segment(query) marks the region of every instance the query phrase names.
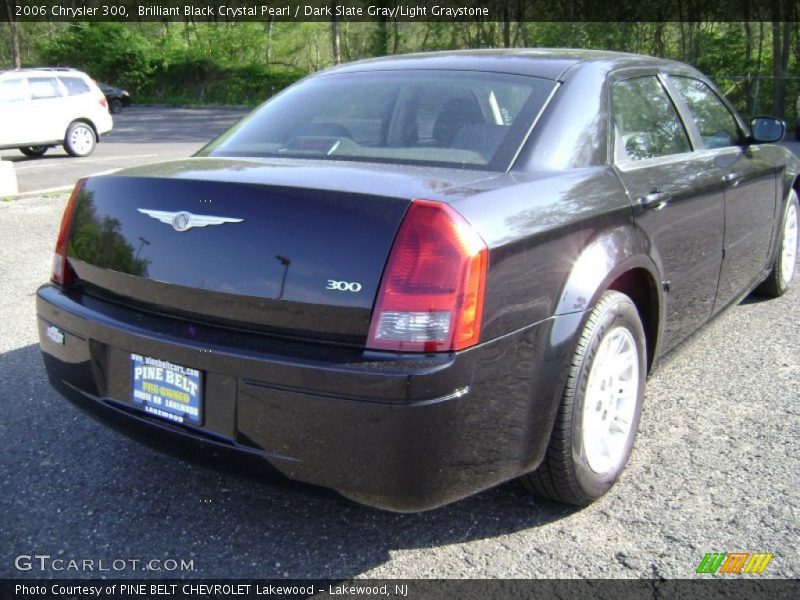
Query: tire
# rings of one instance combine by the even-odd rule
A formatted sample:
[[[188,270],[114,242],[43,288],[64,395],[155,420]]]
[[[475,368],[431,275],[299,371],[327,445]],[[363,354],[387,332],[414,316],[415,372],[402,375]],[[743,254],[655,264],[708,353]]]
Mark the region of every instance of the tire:
[[[43,156],[47,152],[48,148],[47,146],[31,146],[27,147],[22,147],[18,149],[25,155],[29,157],[37,158]]]
[[[607,492],[619,477],[627,462],[633,446],[640,418],[646,377],[646,347],[644,330],[636,307],[629,297],[617,291],[606,291],[591,311],[579,336],[551,437],[544,459],[538,469],[522,478],[523,484],[536,495],[560,502],[581,506],[589,504]],[[615,376],[609,358],[614,358],[614,366],[620,361],[624,366]],[[608,442],[605,447],[607,455],[603,452],[603,438]]]
[[[121,99],[115,97],[110,99],[108,103],[109,105],[109,112],[113,114],[117,114],[122,112],[123,108],[123,104]]]
[[[793,280],[796,269],[796,262],[798,247],[798,221],[800,217],[800,210],[798,206],[798,196],[793,189],[789,195],[781,224],[781,232],[775,257],[771,271],[766,280],[757,288],[756,293],[775,298],[781,296],[787,292]]]
[[[67,130],[64,142],[64,148],[67,153],[74,157],[82,157],[90,155],[93,151],[96,145],[96,137],[92,126],[84,122],[78,121],[71,123]]]

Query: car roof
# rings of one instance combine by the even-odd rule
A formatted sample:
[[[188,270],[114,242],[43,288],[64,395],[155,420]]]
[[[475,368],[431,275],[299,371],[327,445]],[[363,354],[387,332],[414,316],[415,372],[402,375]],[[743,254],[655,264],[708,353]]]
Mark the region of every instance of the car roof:
[[[601,50],[550,48],[513,48],[511,49],[469,50],[450,51],[396,55],[358,61],[334,67],[323,72],[324,74],[391,70],[423,70],[484,71],[532,76],[560,81],[575,66],[608,72],[619,69],[637,67],[649,67],[685,71],[694,69],[682,63],[649,56]]]
[[[86,75],[81,71],[71,67],[24,67],[24,68],[0,70],[0,75],[19,74],[33,74],[52,73],[59,74]]]

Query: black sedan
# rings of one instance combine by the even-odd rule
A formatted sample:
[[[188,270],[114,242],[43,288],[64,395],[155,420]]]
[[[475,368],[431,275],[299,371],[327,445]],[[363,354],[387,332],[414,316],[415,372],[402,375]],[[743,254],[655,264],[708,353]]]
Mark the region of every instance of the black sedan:
[[[509,50],[411,55],[347,64],[307,78],[272,99],[190,159],[80,180],[67,205],[56,247],[52,282],[38,289],[37,306],[42,351],[51,383],[72,402],[123,432],[166,447],[195,443],[268,462],[290,478],[326,486],[362,503],[397,511],[427,510],[519,476],[538,495],[581,506],[599,498],[618,479],[630,455],[640,417],[645,381],[657,359],[722,310],[756,290],[773,297],[783,294],[792,281],[797,251],[799,161],[779,145],[784,123],[764,116],[746,124],[707,77],[685,64],[627,54],[565,50]]]
[[[107,99],[109,110],[112,114],[117,114],[122,112],[123,108],[128,108],[131,104],[131,99],[128,91],[111,85],[106,83],[98,82],[96,83]]]

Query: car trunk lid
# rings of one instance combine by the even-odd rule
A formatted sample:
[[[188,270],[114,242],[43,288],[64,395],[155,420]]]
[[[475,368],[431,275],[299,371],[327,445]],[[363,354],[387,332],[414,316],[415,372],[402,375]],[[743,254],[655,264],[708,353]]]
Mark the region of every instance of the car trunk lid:
[[[248,166],[238,174],[227,165],[223,176],[188,179],[185,164],[168,177],[132,174],[98,177],[87,180],[76,205],[68,246],[69,262],[84,288],[163,313],[178,315],[190,321],[208,321],[305,337],[361,343],[367,336],[372,308],[394,237],[417,188],[429,186],[416,172],[406,176],[400,197],[365,193],[363,177],[347,182],[354,174],[326,184],[329,189],[300,187],[296,172],[287,174],[285,167],[264,167],[257,178]]]

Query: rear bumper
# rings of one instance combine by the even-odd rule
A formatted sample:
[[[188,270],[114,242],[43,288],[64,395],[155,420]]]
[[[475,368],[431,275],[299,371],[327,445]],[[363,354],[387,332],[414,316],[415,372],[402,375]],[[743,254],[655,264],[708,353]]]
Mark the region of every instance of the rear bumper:
[[[171,442],[207,444],[262,458],[290,478],[331,488],[351,499],[388,510],[405,511],[425,510],[450,502],[534,469],[543,457],[563,383],[564,367],[572,345],[569,333],[577,327],[581,315],[568,315],[548,320],[505,337],[459,353],[413,357],[320,346],[222,330],[141,312],[46,284],[36,294],[41,347],[50,381],[66,398],[119,431],[169,448]],[[203,426],[195,427],[166,422],[139,411],[130,400],[130,353],[137,353],[200,369],[205,373]],[[55,343],[46,333],[51,324],[64,333],[63,344]]]
[[[112,131],[113,127],[113,118],[110,113],[104,110],[99,112],[94,118],[93,121],[99,137],[104,136]]]

